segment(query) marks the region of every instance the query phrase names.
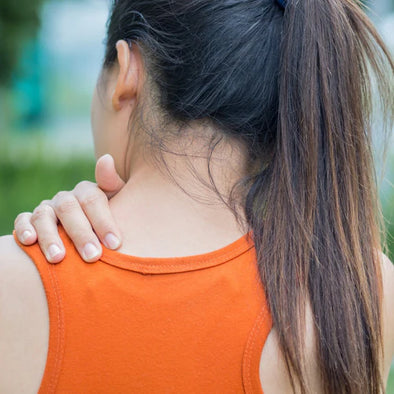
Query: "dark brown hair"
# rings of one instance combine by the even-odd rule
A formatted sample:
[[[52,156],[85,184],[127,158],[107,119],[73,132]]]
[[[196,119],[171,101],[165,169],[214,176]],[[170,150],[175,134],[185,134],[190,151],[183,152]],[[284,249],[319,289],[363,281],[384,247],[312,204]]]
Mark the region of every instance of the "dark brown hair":
[[[393,116],[393,61],[383,42],[362,9],[362,3],[357,0],[288,0],[285,11],[273,0],[114,0],[108,27],[107,47],[104,65],[108,67],[116,61],[115,41],[123,39],[143,46],[151,71],[150,76],[159,89],[161,110],[179,122],[208,119],[224,133],[242,139],[249,149],[252,172],[242,183],[248,186],[244,206],[248,223],[253,232],[259,268],[279,340],[293,383],[303,392],[309,392],[305,368],[304,341],[306,304],[311,303],[321,377],[325,393],[379,393],[382,389],[381,364],[382,350],[379,211],[372,157],[372,81],[376,81],[389,130]]]

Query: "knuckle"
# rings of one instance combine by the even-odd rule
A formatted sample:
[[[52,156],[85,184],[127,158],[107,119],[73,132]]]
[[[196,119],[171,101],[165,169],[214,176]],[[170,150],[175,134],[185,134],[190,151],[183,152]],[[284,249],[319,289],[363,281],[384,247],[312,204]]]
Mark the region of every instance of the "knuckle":
[[[91,205],[95,205],[101,203],[103,203],[103,196],[99,193],[90,193],[83,196],[81,196],[79,200],[80,203],[83,208],[85,208]]]
[[[93,183],[89,181],[82,181],[76,185],[73,191],[74,196],[78,199],[85,194],[89,192],[90,193],[97,188],[96,184]]]
[[[66,200],[68,201],[64,201],[57,205],[56,206],[56,213],[60,215],[61,216],[69,214],[77,209],[78,205],[79,204],[75,201],[77,200]]]
[[[70,237],[73,241],[75,245],[81,247],[81,248],[86,244],[90,242],[95,239],[94,233],[93,232],[85,231],[78,229],[74,230],[70,232]]]
[[[46,218],[51,216],[51,208],[49,205],[41,203],[38,207],[35,208],[32,214],[31,218],[31,222],[34,223],[44,218]]]
[[[60,191],[53,197],[52,201],[55,203],[59,201],[61,201],[65,199],[70,198],[71,193],[68,191]]]
[[[100,236],[104,236],[108,233],[110,232],[113,233],[114,231],[114,227],[113,223],[109,221],[99,220],[94,224],[94,229],[96,233]]]
[[[93,182],[88,181],[84,180],[86,181],[80,181],[82,182],[78,183],[75,189],[83,189],[81,190],[88,189],[89,189],[96,186],[95,185]]]
[[[61,194],[54,202],[54,207],[56,214],[61,215],[68,214],[76,209],[79,205],[77,200],[72,195],[72,194],[67,192],[67,194]]]

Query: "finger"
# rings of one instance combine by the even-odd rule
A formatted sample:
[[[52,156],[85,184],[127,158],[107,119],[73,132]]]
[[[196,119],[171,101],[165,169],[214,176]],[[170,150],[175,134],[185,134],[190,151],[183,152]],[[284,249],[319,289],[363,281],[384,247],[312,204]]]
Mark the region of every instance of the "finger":
[[[121,244],[121,236],[114,219],[110,210],[108,199],[106,195],[96,184],[89,182],[80,182],[73,191],[73,193],[98,237],[105,246],[110,249],[118,249]]]
[[[65,258],[65,249],[58,232],[57,219],[53,209],[48,203],[43,202],[34,210],[31,219],[31,223],[34,227],[36,231],[40,247],[48,262],[53,263],[59,263]]]
[[[37,242],[37,234],[34,228],[31,223],[31,219],[32,213],[26,212],[18,215],[14,223],[14,227],[17,238],[21,243],[28,246],[33,244]]]
[[[125,184],[117,172],[115,165],[114,160],[111,155],[107,154],[98,159],[96,166],[95,175],[98,186],[101,189],[106,193],[108,198],[110,198],[121,190]]]
[[[83,260],[87,262],[96,262],[101,256],[102,252],[102,248],[99,241],[83,211],[78,201],[72,192],[60,192],[53,198],[52,203],[55,213]]]

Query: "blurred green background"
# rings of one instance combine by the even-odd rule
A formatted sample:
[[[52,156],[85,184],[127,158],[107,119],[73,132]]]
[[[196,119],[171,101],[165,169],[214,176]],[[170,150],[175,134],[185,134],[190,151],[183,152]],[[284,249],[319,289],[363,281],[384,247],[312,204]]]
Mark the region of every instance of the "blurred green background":
[[[10,233],[13,228],[13,221],[18,212],[31,211],[41,200],[52,197],[57,191],[70,189],[82,179],[94,180],[94,157],[90,126],[90,101],[103,56],[103,42],[109,2],[104,0],[0,0],[0,188],[0,235]]]
[[[94,159],[89,117],[91,96],[100,67],[103,54],[103,41],[109,2],[105,0],[0,0],[0,222],[0,235],[12,232],[14,219],[20,212],[32,210],[41,200],[51,198],[57,191],[71,189],[79,181],[85,179],[94,180]],[[390,258],[394,260],[394,149],[391,138],[387,159],[385,176],[380,181],[380,195],[386,224]],[[394,0],[366,1],[371,17],[394,54]],[[392,367],[387,394],[394,394],[394,371]],[[376,119],[376,145],[379,146],[379,119]]]

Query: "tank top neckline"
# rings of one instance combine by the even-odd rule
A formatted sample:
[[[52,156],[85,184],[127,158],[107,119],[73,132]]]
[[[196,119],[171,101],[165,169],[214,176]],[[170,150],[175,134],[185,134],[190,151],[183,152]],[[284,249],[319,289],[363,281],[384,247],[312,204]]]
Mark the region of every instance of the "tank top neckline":
[[[244,235],[237,240],[221,248],[208,253],[181,257],[142,257],[125,254],[108,249],[103,245],[103,254],[99,261],[123,269],[138,272],[145,274],[155,274],[178,273],[198,270],[213,267],[230,261],[245,253],[254,247],[252,236],[252,232]]]

